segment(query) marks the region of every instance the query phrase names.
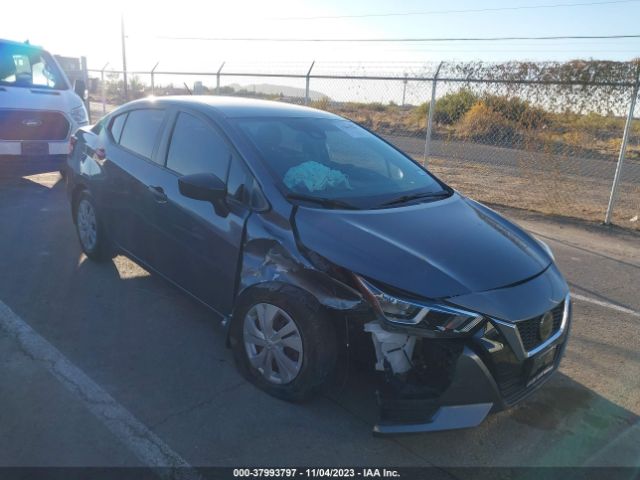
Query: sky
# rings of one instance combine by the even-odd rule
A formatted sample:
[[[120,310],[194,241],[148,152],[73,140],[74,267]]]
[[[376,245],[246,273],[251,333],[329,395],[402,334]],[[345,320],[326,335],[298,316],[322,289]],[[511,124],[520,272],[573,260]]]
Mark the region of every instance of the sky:
[[[184,70],[215,71],[224,60],[228,66],[247,64],[305,70],[313,59],[320,65],[356,62],[434,62],[442,60],[564,60],[578,58],[625,60],[640,56],[640,39],[531,41],[444,43],[302,43],[242,42],[166,39],[172,37],[385,38],[410,37],[460,37],[640,34],[640,0],[599,5],[474,12],[455,12],[451,10],[489,9],[560,4],[592,3],[598,0],[551,0],[497,1],[450,0],[446,2],[427,0],[406,0],[399,2],[372,0],[269,0],[154,2],[115,0],[108,2],[30,0],[26,2],[5,2],[0,20],[0,32],[4,38],[30,41],[58,54],[87,57],[90,68],[100,69],[108,62],[110,68],[121,68],[120,15],[124,12],[128,66],[130,70],[149,70],[159,61],[159,70]],[[340,16],[417,12],[433,13],[374,17],[301,19],[294,17]]]
[[[93,2],[70,0],[46,1],[5,1],[0,18],[0,34],[3,38],[41,45],[52,53],[70,56],[86,56],[90,69],[122,70],[121,15],[125,24],[127,65],[129,72],[148,72],[158,63],[156,72],[216,72],[224,61],[224,73],[250,72],[305,74],[314,60],[313,74],[430,76],[440,61],[570,60],[575,58],[625,60],[640,57],[640,39],[535,41],[531,40],[497,42],[373,43],[212,41],[212,37],[326,39],[543,36],[640,34],[640,0],[407,0],[392,2],[385,0],[192,0],[185,2],[116,0]],[[422,103],[431,93],[427,82],[410,82],[405,89],[402,82],[349,81],[313,79],[311,91],[341,101],[401,102],[404,96],[409,103]],[[304,79],[268,78],[224,76],[220,84],[263,89],[259,84],[282,85],[304,91]],[[185,76],[155,75],[155,85],[193,85],[198,81],[211,88],[215,86],[215,76]],[[150,75],[136,75],[146,85],[150,84]],[[438,96],[447,92],[441,87]]]

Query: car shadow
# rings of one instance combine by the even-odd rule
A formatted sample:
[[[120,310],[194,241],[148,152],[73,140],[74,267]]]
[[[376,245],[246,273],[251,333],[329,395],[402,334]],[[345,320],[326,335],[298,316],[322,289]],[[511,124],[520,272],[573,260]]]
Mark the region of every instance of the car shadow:
[[[0,156],[0,178],[18,177],[27,176],[51,172],[58,172],[66,160],[66,155],[57,155],[37,156],[27,157],[6,155],[8,156]]]
[[[18,203],[15,201],[26,197],[44,193],[55,188],[60,188],[64,184],[60,171],[64,161],[64,157],[38,157],[28,158],[0,156],[0,207]]]

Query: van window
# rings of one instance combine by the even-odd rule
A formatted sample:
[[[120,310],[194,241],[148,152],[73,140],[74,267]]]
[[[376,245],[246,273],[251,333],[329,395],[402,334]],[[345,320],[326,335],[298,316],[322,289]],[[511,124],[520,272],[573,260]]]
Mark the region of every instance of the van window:
[[[160,109],[142,109],[129,112],[128,117],[120,137],[120,145],[148,159],[152,159],[152,155],[165,115],[165,111]]]
[[[49,54],[43,50],[27,45],[17,45],[6,43],[0,41],[0,85],[31,88],[32,87],[59,89],[66,89],[66,83],[63,75]]]
[[[229,147],[217,132],[202,121],[191,115],[183,112],[179,114],[172,136],[167,158],[167,168],[183,175],[199,173],[212,173],[225,180],[231,153]]]

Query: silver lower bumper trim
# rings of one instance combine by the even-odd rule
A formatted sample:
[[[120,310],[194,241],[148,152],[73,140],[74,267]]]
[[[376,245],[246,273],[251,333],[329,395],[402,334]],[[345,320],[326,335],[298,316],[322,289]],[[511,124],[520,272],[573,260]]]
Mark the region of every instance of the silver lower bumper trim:
[[[373,434],[377,436],[408,434],[440,431],[457,429],[470,428],[478,426],[488,414],[493,406],[493,403],[481,403],[477,404],[450,406],[443,406],[436,412],[431,422],[420,424],[379,424],[374,427]]]

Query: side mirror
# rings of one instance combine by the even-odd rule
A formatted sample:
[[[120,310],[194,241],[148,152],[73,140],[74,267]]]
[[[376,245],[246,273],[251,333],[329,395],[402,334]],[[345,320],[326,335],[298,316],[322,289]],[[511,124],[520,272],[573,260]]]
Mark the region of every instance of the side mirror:
[[[81,80],[78,79],[74,81],[74,92],[84,101],[85,101],[87,97],[86,86],[85,81]]]
[[[208,201],[214,203],[219,202],[225,198],[227,192],[225,183],[220,178],[213,174],[207,173],[200,173],[198,174],[186,175],[178,179],[179,191],[183,196],[197,200]]]

